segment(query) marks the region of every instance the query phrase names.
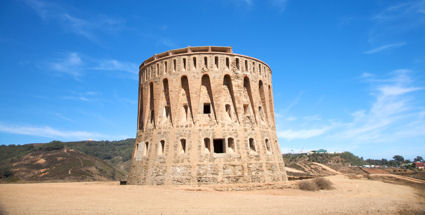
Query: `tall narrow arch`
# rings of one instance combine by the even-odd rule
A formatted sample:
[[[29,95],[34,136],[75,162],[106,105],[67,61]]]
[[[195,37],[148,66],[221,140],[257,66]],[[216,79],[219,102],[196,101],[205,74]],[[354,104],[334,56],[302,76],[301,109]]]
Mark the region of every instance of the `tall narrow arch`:
[[[264,90],[264,86],[262,81],[260,79],[259,84],[259,89],[260,97],[263,108],[263,112],[265,116],[266,121],[268,122],[268,110],[267,108],[265,95]]]
[[[252,112],[254,116],[256,122],[257,122],[255,108],[252,95],[251,87],[249,78],[246,75],[244,78],[244,89],[247,91],[249,99]]]
[[[201,79],[201,100],[203,99],[202,96],[202,88],[205,88],[207,92],[208,100],[208,101],[211,105],[214,117],[215,120],[217,121],[216,111],[213,94],[212,91],[210,79],[208,75],[206,74],[204,74]],[[201,104],[199,105],[203,105],[205,104]]]
[[[268,95],[269,106],[270,116],[272,119],[272,121],[270,121],[274,124],[275,123],[274,108],[273,103],[272,90],[270,85],[268,85],[268,91],[269,97]]]
[[[139,89],[140,87],[139,94],[139,123],[138,121],[139,126],[139,130],[143,130],[144,128],[143,124],[144,120],[143,109],[143,88],[140,84]]]
[[[186,114],[190,114],[193,123],[194,123],[192,104],[191,100],[190,91],[189,82],[187,76],[182,76],[181,79],[181,87],[182,89],[185,93],[186,98],[185,98],[187,102],[187,106],[188,110],[186,111],[190,112]]]
[[[173,122],[170,99],[169,88],[168,80],[169,79],[165,78],[163,80],[163,91],[164,103],[164,107],[163,114],[166,118],[172,124]]]
[[[150,118],[149,119],[149,123],[151,123],[155,129],[156,125],[155,118],[155,114],[154,97],[154,87],[152,81],[149,85],[150,92],[149,97],[149,114]]]
[[[230,75],[226,74],[223,79],[223,84],[226,88],[230,94],[231,99],[233,107],[233,109],[235,112],[237,120],[239,121],[238,113],[236,105],[234,93],[232,81]]]

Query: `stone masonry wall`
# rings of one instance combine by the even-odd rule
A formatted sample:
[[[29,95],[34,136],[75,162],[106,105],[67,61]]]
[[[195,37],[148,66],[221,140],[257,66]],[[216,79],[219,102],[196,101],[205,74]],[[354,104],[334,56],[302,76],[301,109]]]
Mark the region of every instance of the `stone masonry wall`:
[[[287,180],[282,157],[276,134],[271,76],[271,71],[268,65],[254,58],[232,53],[231,47],[189,47],[182,49],[172,50],[149,58],[139,67],[139,92],[138,127],[131,166],[128,178],[129,184],[151,184],[155,185],[170,184],[222,184],[278,182]]]

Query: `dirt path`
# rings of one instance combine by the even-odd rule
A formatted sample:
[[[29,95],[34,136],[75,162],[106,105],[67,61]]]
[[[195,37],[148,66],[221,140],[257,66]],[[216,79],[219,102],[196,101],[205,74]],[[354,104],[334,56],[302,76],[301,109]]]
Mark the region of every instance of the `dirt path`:
[[[325,165],[320,163],[312,162],[313,163],[319,166],[320,166],[325,169],[335,174],[343,174]]]
[[[423,180],[418,179],[410,177],[398,175],[392,174],[370,174],[370,176],[387,177],[391,177],[403,180],[409,182],[417,183],[421,184],[425,184],[425,181]]]
[[[372,180],[362,179],[353,180],[341,175],[327,177],[335,184],[336,190],[314,192],[302,191],[294,189],[280,190],[217,192],[219,191],[190,191],[184,187],[168,186],[121,186],[116,182],[64,183],[14,184],[0,184],[0,206],[6,213],[13,214],[156,214],[218,214],[222,215],[229,214],[352,214],[397,214],[402,210],[425,211],[424,200],[417,197],[415,189],[408,186],[390,184]]]

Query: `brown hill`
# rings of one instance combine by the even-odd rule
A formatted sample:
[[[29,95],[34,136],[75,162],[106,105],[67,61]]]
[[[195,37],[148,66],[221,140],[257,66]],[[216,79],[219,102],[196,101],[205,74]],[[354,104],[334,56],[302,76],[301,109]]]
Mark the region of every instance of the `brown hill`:
[[[116,180],[125,178],[129,165],[134,139],[128,139],[116,141],[89,141],[65,142],[53,141],[49,143],[39,144],[11,145],[0,145],[0,182],[31,181],[82,181],[105,180]]]
[[[37,151],[26,154],[20,160],[11,163],[11,168],[10,170],[15,178],[24,181],[82,181],[105,180],[116,180],[123,176],[122,172],[117,171],[113,166],[97,158],[83,153],[73,149],[60,149],[48,151]]]

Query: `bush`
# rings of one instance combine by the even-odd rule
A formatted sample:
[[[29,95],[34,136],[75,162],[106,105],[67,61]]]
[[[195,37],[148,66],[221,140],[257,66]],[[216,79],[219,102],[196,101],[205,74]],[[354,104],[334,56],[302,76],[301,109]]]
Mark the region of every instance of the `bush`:
[[[318,178],[314,179],[315,184],[319,187],[319,189],[323,190],[327,190],[334,189],[333,187],[333,183],[329,180],[325,178]]]
[[[334,189],[333,184],[330,180],[323,178],[317,178],[313,180],[303,181],[301,181],[298,185],[299,189],[308,191],[327,190]]]
[[[315,191],[319,190],[318,186],[314,183],[315,182],[310,180],[308,181],[302,181],[298,184],[299,188],[299,189],[309,191]]]

